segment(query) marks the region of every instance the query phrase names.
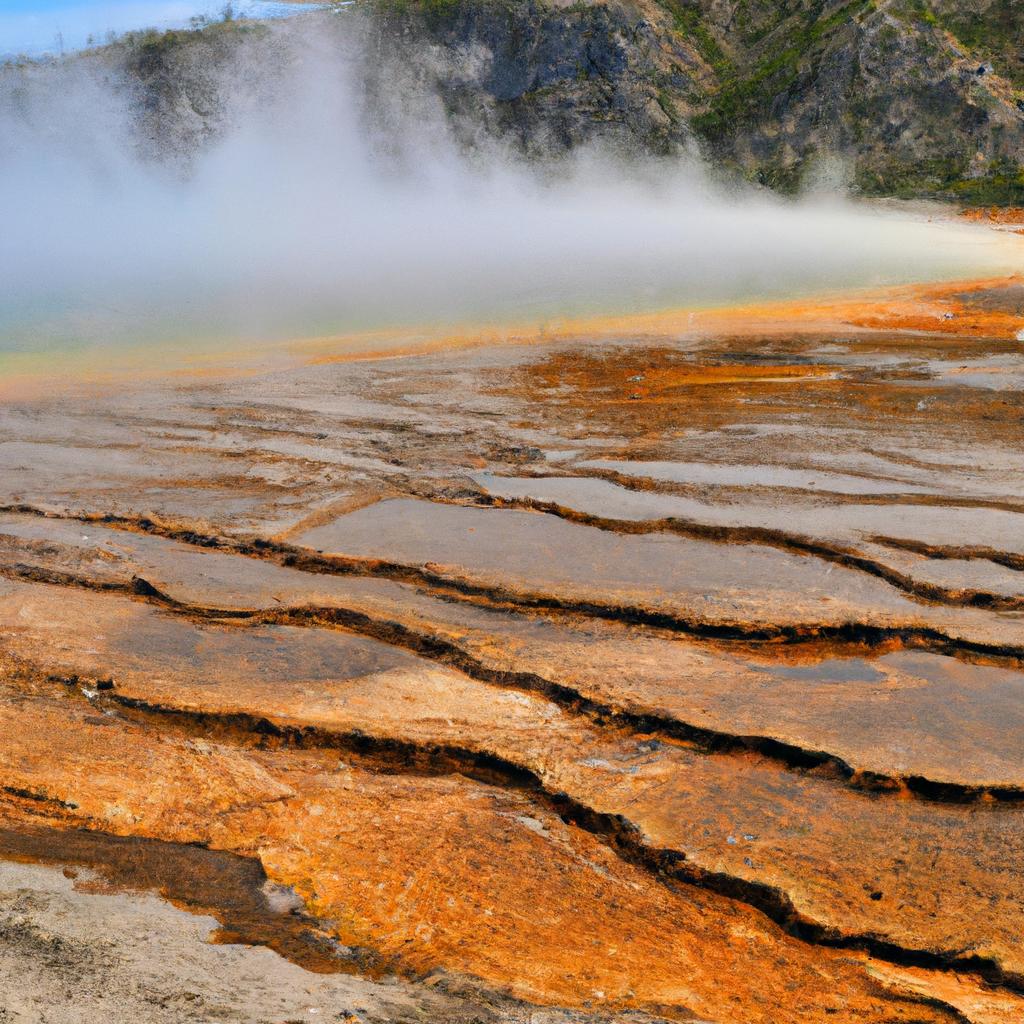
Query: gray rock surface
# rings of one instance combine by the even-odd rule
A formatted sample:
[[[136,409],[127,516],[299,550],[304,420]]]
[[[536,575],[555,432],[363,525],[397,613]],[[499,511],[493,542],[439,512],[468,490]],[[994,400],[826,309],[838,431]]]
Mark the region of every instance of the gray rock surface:
[[[466,146],[494,138],[530,155],[557,155],[594,141],[630,153],[668,154],[697,147],[722,170],[785,192],[825,179],[867,194],[954,199],[967,204],[1024,203],[1024,7],[1013,0],[576,0],[362,0],[358,9],[299,18],[327,52],[347,47],[360,67],[370,118],[386,122],[375,105],[392,102],[397,68],[405,100],[417,90],[441,105]],[[138,108],[145,145],[183,160],[222,128],[226,95],[269,87],[264,71],[295,61],[294,31],[228,21],[190,32],[135,33],[78,61],[113,77]],[[10,77],[27,71],[9,66],[0,99],[9,102]]]

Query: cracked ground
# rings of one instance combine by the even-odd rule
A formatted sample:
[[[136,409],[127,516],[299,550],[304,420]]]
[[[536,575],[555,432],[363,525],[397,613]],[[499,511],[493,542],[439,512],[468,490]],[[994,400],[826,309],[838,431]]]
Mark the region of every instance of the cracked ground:
[[[0,1022],[254,1021],[620,1022],[1010,1024],[1024,1020],[1024,426],[1024,283],[1013,279],[889,294],[817,308],[712,316],[694,332],[668,318],[515,344],[446,348],[398,358],[316,359],[257,372],[170,376],[100,388],[56,387],[0,403]]]

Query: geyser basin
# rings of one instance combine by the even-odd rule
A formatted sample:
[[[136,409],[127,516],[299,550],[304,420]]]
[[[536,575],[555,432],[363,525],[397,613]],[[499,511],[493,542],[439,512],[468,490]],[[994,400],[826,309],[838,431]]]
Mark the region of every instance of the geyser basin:
[[[439,99],[393,68],[370,99],[358,15],[294,20],[227,38],[196,34],[210,50],[202,78],[215,112],[199,123],[194,112],[152,104],[110,54],[99,53],[53,65],[6,69],[0,76],[0,131],[7,142],[0,158],[0,351],[26,353],[104,350],[105,365],[116,348],[177,346],[188,361],[203,351],[358,331],[487,322],[539,323],[566,316],[720,304],[881,284],[1009,273],[1022,267],[1022,239],[980,227],[819,197],[790,202],[747,188],[727,189],[709,180],[696,158],[637,162],[594,151],[552,162],[528,164],[496,145],[481,143],[471,152],[456,142]]]

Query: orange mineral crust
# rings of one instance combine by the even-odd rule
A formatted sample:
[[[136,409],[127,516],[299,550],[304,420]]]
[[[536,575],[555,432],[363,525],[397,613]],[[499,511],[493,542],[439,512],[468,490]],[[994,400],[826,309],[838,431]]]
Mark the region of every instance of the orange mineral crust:
[[[961,215],[966,220],[976,222],[1005,225],[1024,225],[1024,209],[1017,207],[995,207],[981,207],[964,210]]]
[[[4,812],[10,825],[55,825],[200,844],[259,858],[272,882],[293,886],[311,912],[347,946],[361,949],[372,973],[395,970],[412,977],[444,964],[539,1003],[576,1006],[594,1002],[651,1009],[672,1019],[727,1019],[737,1006],[752,1020],[774,1020],[783,1011],[795,1020],[884,1018],[910,1021],[955,1019],[912,998],[894,997],[868,976],[863,955],[815,949],[783,933],[750,908],[699,888],[665,885],[600,841],[519,795],[456,775],[397,774],[387,762],[348,763],[332,753],[264,752],[192,738],[186,729],[157,738],[147,727],[93,715],[74,698],[13,691],[4,694],[4,708],[16,707],[21,739],[10,752],[21,767],[10,773]],[[111,789],[106,779],[119,761],[126,780],[145,762],[165,780],[157,787]],[[74,728],[75,738],[55,757],[31,756],[59,723]],[[207,795],[194,803],[195,781],[202,774]],[[718,937],[713,947],[704,939],[711,929]],[[728,987],[719,982],[724,971],[733,979]]]
[[[593,1024],[699,1021],[721,1024],[1015,1024],[1024,1019],[1024,711],[1024,348],[1024,281],[1014,278],[713,311],[582,322],[501,337],[435,338],[400,357],[301,347],[287,363],[0,401],[0,969],[36,987],[0,986],[0,1019],[43,1020],[60,992],[75,992],[98,1020],[106,988],[188,1020]],[[253,983],[249,1016],[231,1008]]]

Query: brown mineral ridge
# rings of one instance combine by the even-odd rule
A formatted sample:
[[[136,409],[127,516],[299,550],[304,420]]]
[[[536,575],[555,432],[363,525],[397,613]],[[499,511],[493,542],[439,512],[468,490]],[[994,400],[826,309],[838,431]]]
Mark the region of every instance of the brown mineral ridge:
[[[883,1007],[883,996],[861,973],[862,955],[816,949],[784,934],[750,907],[691,885],[665,884],[523,792],[468,781],[466,763],[388,756],[388,740],[434,749],[461,744],[530,768],[560,790],[640,820],[656,845],[679,848],[689,842],[674,820],[713,822],[699,807],[718,806],[722,828],[739,821],[758,834],[741,835],[732,873],[743,874],[741,859],[757,858],[758,873],[797,854],[811,869],[800,884],[819,889],[810,905],[821,914],[826,899],[845,903],[839,924],[878,907],[874,925],[882,930],[894,904],[908,915],[915,893],[965,884],[994,896],[1019,856],[1008,817],[898,803],[891,811],[862,796],[845,799],[827,780],[800,784],[767,765],[716,762],[681,750],[636,749],[631,738],[600,735],[538,699],[499,692],[369,641],[336,637],[334,673],[326,646],[305,648],[306,631],[231,629],[221,641],[216,630],[145,623],[146,607],[100,595],[68,603],[56,588],[18,585],[7,599],[25,651],[52,622],[48,674],[41,678],[12,662],[1,712],[7,820],[206,845],[259,859],[272,881],[291,886],[346,946],[372,951],[365,963],[415,976],[444,964],[537,1002],[634,1006],[686,1020],[686,1008],[708,1019],[793,1019],[930,1020],[921,1008]],[[251,721],[288,725],[344,735],[381,736],[385,747],[375,755],[286,750]],[[103,678],[78,677],[85,700],[61,672],[89,671],[110,663],[125,665],[112,692]],[[950,849],[930,882],[926,860],[949,831],[957,832],[963,853]],[[919,853],[905,846],[890,869],[884,863],[892,827],[921,841]],[[962,917],[949,905],[943,920],[962,936],[972,927],[970,899]],[[163,721],[129,713],[139,703],[183,715]],[[914,921],[911,934],[928,934],[928,914]],[[204,902],[216,912],[223,895],[211,889]],[[105,638],[121,645],[128,662],[105,647]],[[776,825],[764,812],[782,797]],[[994,916],[977,937],[1002,930]],[[793,825],[821,816],[813,832]],[[979,859],[1003,851],[1007,864]],[[286,932],[273,946],[288,951]],[[964,982],[976,1002],[984,993]],[[104,692],[128,703],[105,703]],[[884,885],[884,900],[868,895]]]
[[[895,635],[878,650],[836,643],[719,645],[608,622],[561,622],[439,599],[392,580],[306,573],[270,562],[206,550],[137,532],[22,515],[0,516],[0,572],[39,580],[70,571],[82,587],[133,589],[142,578],[161,595],[155,608],[85,593],[60,603],[61,592],[45,586],[0,584],[0,632],[8,649],[53,671],[115,677],[122,688],[129,671],[153,687],[166,671],[180,672],[187,657],[197,666],[218,659],[204,674],[223,699],[237,697],[261,678],[270,686],[300,676],[316,687],[369,666],[384,641],[436,660],[430,663],[391,647],[395,667],[456,664],[490,682],[551,694],[556,688],[614,712],[698,726],[725,737],[762,735],[808,751],[830,751],[856,770],[877,778],[893,773],[972,789],[1021,787],[1024,776],[1019,754],[1022,732],[1018,672],[926,651],[904,650]],[[470,524],[462,554],[495,523],[501,539],[516,538],[504,511],[430,506],[443,517],[455,512]],[[192,609],[248,617],[252,624],[280,625],[250,633],[187,622]],[[719,561],[736,550],[745,555],[754,586],[763,586],[758,548],[720,548]],[[295,627],[333,623],[362,631],[364,640]],[[896,596],[880,588],[862,606],[863,622]],[[557,519],[519,512],[515,519],[535,526],[537,538]],[[685,545],[661,556],[663,562],[683,562],[692,549]],[[832,592],[842,592],[841,574],[824,568]],[[903,603],[909,613],[934,614],[932,607]],[[791,605],[799,596],[786,591],[772,603]],[[822,616],[807,620],[811,630],[823,628]],[[1021,639],[1006,618],[1007,640]],[[936,628],[942,619],[925,618],[914,620]],[[564,537],[551,550],[572,551]],[[717,555],[697,545],[701,560]],[[529,549],[529,534],[512,548]],[[742,577],[730,589],[738,600]],[[707,576],[703,560],[692,570]],[[810,585],[800,577],[797,592]]]

